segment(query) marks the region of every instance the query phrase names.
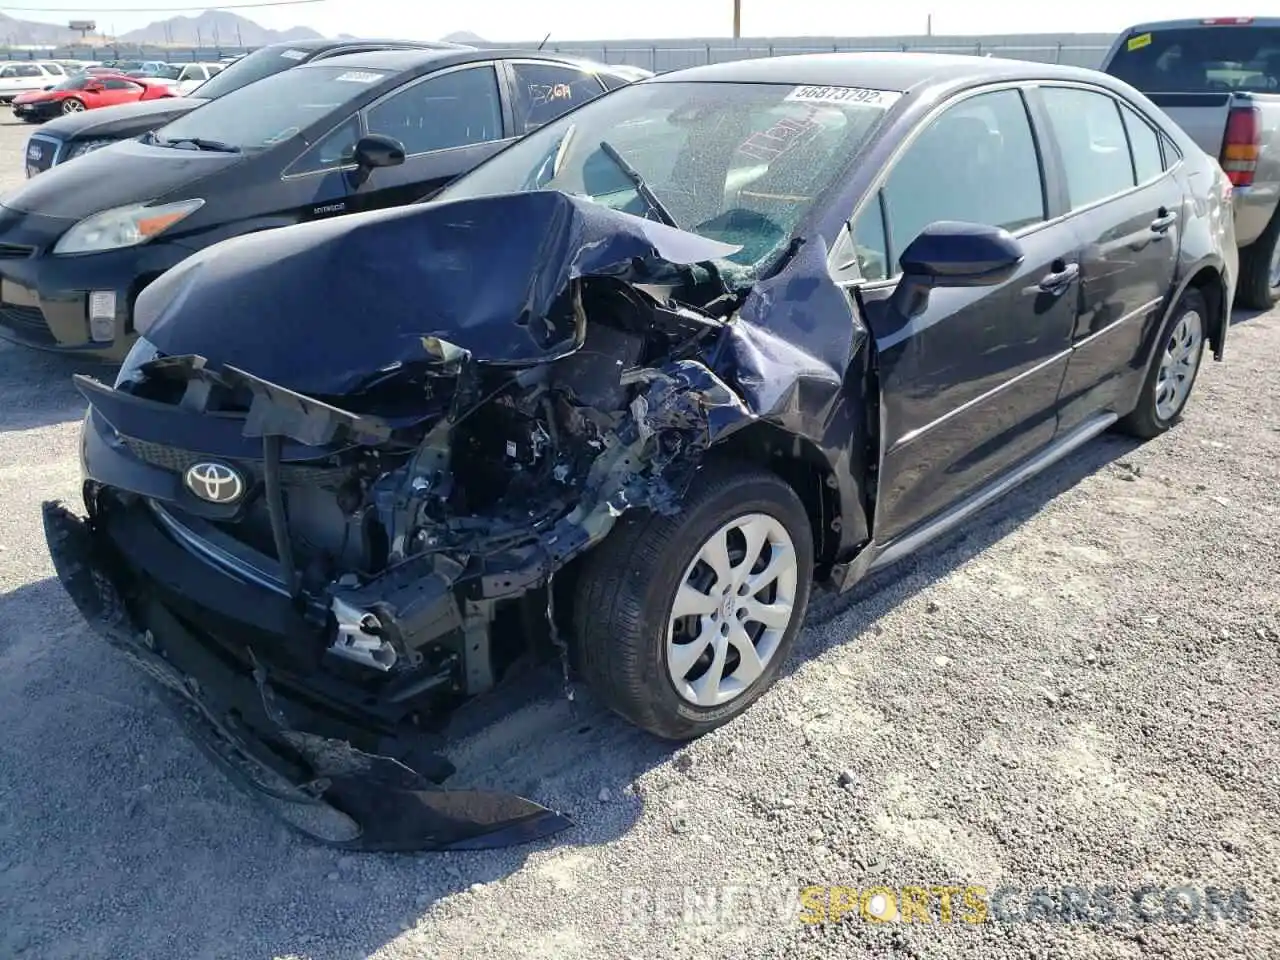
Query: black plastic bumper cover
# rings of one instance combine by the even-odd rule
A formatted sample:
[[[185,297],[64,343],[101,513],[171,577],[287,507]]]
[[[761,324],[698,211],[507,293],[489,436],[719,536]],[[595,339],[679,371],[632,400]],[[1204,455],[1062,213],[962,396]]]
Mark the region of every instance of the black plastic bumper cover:
[[[59,580],[88,623],[156,683],[196,741],[238,785],[249,788],[289,824],[319,842],[343,848],[371,851],[414,851],[494,848],[539,839],[572,826],[566,817],[532,801],[508,793],[441,789],[401,761],[356,750],[349,743],[291,729],[274,703],[274,692],[260,674],[255,681],[264,714],[276,722],[278,746],[272,746],[234,719],[223,703],[244,699],[221,694],[228,683],[253,684],[231,672],[209,669],[210,676],[195,676],[177,668],[165,654],[166,632],[163,618],[147,624],[128,609],[92,522],[76,515],[60,502],[45,502],[43,509],[46,538]],[[280,745],[304,761],[312,776],[300,782],[296,770],[280,755]]]

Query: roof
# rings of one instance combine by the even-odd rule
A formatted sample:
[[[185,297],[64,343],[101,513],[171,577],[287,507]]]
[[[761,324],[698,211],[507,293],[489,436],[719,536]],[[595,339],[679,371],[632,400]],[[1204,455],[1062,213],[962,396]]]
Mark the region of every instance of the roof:
[[[798,55],[724,62],[661,74],[649,82],[670,82],[675,81],[773,83],[859,87],[905,92],[923,84],[995,81],[1006,79],[1065,79],[1098,82],[1098,72],[1081,68],[998,58],[906,52],[848,52]]]
[[[451,64],[494,59],[536,59],[576,64],[588,70],[607,73],[611,69],[606,65],[578,57],[548,51],[479,49],[463,47],[448,47],[440,49],[386,50],[351,53],[308,62],[298,68],[303,69],[313,66],[333,66],[385,70],[397,72],[408,71],[437,61],[448,60]]]
[[[310,51],[319,51],[351,45],[385,44],[416,49],[464,50],[470,48],[464,45],[450,43],[446,41],[408,41],[401,39],[367,38],[344,37],[346,38],[314,38],[286,41],[281,41],[266,45],[266,48],[296,49]]]

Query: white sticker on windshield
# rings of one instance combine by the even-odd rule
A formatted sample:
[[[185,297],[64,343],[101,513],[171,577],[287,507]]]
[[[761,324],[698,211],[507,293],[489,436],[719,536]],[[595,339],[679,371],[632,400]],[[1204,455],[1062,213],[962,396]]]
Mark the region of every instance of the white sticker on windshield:
[[[785,97],[785,101],[796,102],[841,104],[860,104],[887,107],[901,97],[900,92],[854,87],[805,85],[797,87]]]
[[[382,73],[363,71],[347,71],[335,78],[339,82],[370,83],[382,79]]]
[[[287,49],[279,54],[280,57],[292,60],[302,60],[306,55],[305,51],[294,49]]]

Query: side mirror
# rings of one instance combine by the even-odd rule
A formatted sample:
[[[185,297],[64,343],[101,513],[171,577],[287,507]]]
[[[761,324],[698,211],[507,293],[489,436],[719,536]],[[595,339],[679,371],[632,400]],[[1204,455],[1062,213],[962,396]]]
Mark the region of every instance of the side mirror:
[[[927,307],[930,291],[936,287],[977,287],[997,285],[1009,279],[1023,260],[1023,252],[1018,241],[1007,230],[986,225],[956,221],[938,221],[926,227],[905,249],[898,260],[903,273],[893,297],[896,307],[908,318],[917,316]]]
[[[372,134],[360,138],[355,144],[352,157],[357,166],[365,170],[395,166],[405,163],[405,148],[401,142],[385,135]]]

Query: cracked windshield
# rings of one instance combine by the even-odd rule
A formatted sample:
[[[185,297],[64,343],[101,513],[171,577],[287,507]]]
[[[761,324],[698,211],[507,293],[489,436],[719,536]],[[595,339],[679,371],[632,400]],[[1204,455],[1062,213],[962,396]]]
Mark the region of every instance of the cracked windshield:
[[[794,229],[843,168],[897,95],[883,91],[773,84],[653,83],[623,89],[535,132],[440,195],[440,200],[552,188],[591,199],[615,209],[658,220],[715,240],[743,246],[731,259],[739,265],[761,269],[787,247]]]

